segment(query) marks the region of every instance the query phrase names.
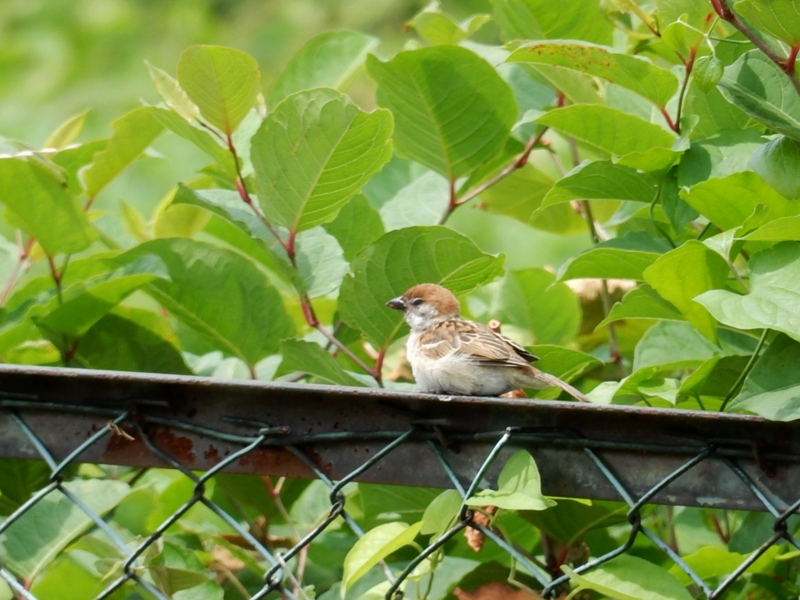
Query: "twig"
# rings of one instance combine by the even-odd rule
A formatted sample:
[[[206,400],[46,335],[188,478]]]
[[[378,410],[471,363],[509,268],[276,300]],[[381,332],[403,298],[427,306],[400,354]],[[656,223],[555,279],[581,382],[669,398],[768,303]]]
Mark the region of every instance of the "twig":
[[[456,198],[454,187],[454,182],[451,181],[450,201],[447,209],[440,219],[438,224],[443,224],[455,209],[477,196],[509,175],[518,169],[522,168],[528,161],[529,156],[535,146],[542,138],[549,127],[545,126],[536,133],[528,142],[520,155],[517,156],[513,161],[497,174],[483,183],[470,190],[462,197]]]
[[[695,61],[697,50],[697,46],[695,46],[690,49],[690,57],[684,62],[685,72],[682,84],[679,93],[675,122],[675,127],[674,131],[679,134],[681,133],[681,120],[684,100],[688,85]]]
[[[61,279],[61,275],[58,271],[56,267],[52,256],[48,255],[47,254],[47,258],[51,273],[53,279],[56,286],[56,288],[59,305],[63,304],[62,290]]]
[[[24,248],[21,248],[18,258],[0,294],[0,308],[4,305],[7,300],[21,273],[23,265],[28,258],[35,242],[35,238],[29,238]]]
[[[758,343],[746,366],[730,390],[720,407],[719,412],[724,412],[727,405],[752,369],[764,344],[769,331],[771,331],[767,327],[763,331]]]
[[[775,52],[752,30],[748,27],[728,5],[726,0],[710,0],[712,7],[719,17],[729,23],[746,37],[755,46],[786,73],[797,92],[800,96],[800,80],[791,72],[787,71],[789,60],[780,56]]]

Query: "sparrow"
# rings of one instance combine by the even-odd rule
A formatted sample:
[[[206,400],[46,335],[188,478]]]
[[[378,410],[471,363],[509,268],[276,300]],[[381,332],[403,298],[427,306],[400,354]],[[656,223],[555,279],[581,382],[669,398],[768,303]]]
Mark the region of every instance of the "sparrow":
[[[424,283],[412,287],[402,295],[387,302],[387,307],[403,311],[404,318],[412,330],[407,342],[407,357],[416,381],[418,391],[430,393],[481,396],[497,396],[518,388],[544,389],[548,387],[559,387],[580,401],[590,402],[585,395],[559,378],[536,369],[530,364],[539,359],[523,347],[486,326],[461,317],[459,300],[448,290],[436,284]]]

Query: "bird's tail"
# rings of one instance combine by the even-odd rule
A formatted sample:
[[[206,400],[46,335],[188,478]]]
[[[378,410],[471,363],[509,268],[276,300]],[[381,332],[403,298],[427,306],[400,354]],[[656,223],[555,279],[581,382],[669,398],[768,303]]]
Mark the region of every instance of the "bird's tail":
[[[579,401],[590,403],[590,399],[581,392],[569,384],[563,381],[557,377],[547,373],[537,370],[536,377],[551,386],[560,388],[572,396]]]

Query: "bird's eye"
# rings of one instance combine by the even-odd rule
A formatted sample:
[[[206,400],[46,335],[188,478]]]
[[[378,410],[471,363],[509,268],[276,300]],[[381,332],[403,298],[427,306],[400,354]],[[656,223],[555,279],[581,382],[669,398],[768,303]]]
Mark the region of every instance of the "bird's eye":
[[[416,298],[411,301],[411,305],[417,307],[415,306],[420,306],[423,302],[424,301],[420,298]]]

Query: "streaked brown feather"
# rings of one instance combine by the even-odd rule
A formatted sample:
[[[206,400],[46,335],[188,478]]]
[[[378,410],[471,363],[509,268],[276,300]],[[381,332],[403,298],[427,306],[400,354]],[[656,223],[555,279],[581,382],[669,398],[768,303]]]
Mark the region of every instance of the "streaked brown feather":
[[[419,338],[420,350],[431,359],[439,359],[455,353],[468,357],[481,365],[490,366],[506,366],[522,368],[528,368],[530,363],[539,359],[516,343],[483,325],[458,317],[439,322],[427,329]]]

